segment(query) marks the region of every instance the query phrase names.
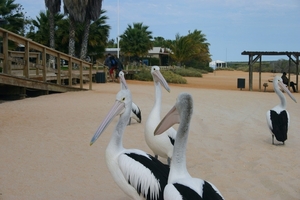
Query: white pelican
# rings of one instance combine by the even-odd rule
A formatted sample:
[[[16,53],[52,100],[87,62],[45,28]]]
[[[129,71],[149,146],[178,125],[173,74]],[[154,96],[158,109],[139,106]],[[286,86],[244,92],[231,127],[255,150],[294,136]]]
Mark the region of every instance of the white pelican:
[[[140,199],[149,199],[154,200],[163,199],[163,190],[167,182],[169,170],[169,166],[165,165],[150,155],[140,150],[134,149],[124,149],[122,142],[122,138],[130,116],[132,102],[131,101],[131,95],[130,90],[120,90],[117,95],[115,103],[99,127],[91,140],[90,145],[92,145],[104,131],[105,129],[116,116],[120,116],[112,135],[111,139],[106,150],[106,162],[109,170],[118,186],[129,196],[133,199],[137,200]]]
[[[151,112],[150,113],[146,122],[145,127],[145,133],[144,131],[146,143],[153,152],[156,158],[159,156],[163,157],[168,159],[168,163],[170,163],[170,159],[172,158],[173,150],[174,140],[176,136],[176,132],[174,128],[170,128],[165,132],[163,134],[154,136],[154,131],[160,121],[161,105],[161,100],[162,96],[161,91],[161,85],[169,92],[171,91],[170,90],[169,86],[164,78],[160,72],[160,68],[157,66],[152,66],[151,71],[153,78],[155,89],[155,102]]]
[[[133,102],[132,103],[132,110],[128,125],[132,124],[131,123],[131,118],[135,119],[138,123],[141,123],[142,118],[141,115],[141,111],[139,107]],[[125,79],[124,72],[122,71],[120,71],[119,74],[121,86],[121,90],[126,90],[127,88],[128,90],[126,81]]]
[[[275,135],[277,141],[281,141],[284,145],[285,140],[287,139],[287,135],[288,129],[290,123],[290,119],[288,111],[286,109],[286,99],[284,95],[281,91],[280,88],[284,91],[290,96],[293,101],[297,102],[295,98],[288,89],[283,83],[281,77],[277,76],[275,76],[273,82],[274,89],[276,94],[277,94],[280,99],[280,104],[268,111],[266,116],[268,125],[272,133],[272,144],[274,144],[274,137]]]
[[[193,108],[193,100],[191,95],[187,93],[181,93],[178,97],[175,105],[167,114],[162,120],[155,131],[155,135],[162,133],[164,131],[176,123],[180,124],[177,131],[177,135],[175,140],[173,156],[170,167],[170,171],[167,185],[164,191],[164,200],[199,199],[208,199],[219,200],[223,199],[222,195],[214,185],[204,180],[196,178],[191,177],[187,170],[186,165],[186,147],[188,136],[190,121],[192,116]]]

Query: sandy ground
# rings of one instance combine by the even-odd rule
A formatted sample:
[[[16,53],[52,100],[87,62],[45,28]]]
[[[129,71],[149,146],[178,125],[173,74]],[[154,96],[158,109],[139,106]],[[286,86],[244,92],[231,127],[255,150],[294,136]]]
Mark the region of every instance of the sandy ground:
[[[171,92],[163,91],[162,108],[162,118],[173,105],[178,94],[182,92],[191,93],[194,99],[194,112],[191,125],[187,149],[187,168],[192,176],[207,180],[215,184],[226,199],[242,199],[249,200],[258,199],[289,200],[300,199],[300,133],[300,106],[287,97],[287,109],[290,113],[291,121],[288,137],[285,145],[271,145],[271,135],[267,127],[265,116],[267,111],[280,102],[269,83],[268,92],[248,91],[248,73],[219,71],[200,78],[188,78],[188,84],[181,86],[170,84]],[[62,93],[25,99],[0,104],[0,200],[21,199],[25,200],[40,199],[106,199],[125,200],[130,199],[117,187],[106,166],[105,159],[105,150],[117,119],[115,119],[93,146],[89,146],[90,139],[106,114],[114,103],[115,96],[121,87],[117,83],[95,84],[92,91]],[[141,108],[143,121],[140,125],[134,121],[125,131],[124,144],[125,148],[136,148],[152,153],[146,144],[144,138],[144,125],[154,102],[154,87],[152,82],[128,81],[134,101]],[[246,90],[237,89],[237,78],[246,78]],[[262,74],[262,83],[267,82],[275,74]],[[254,88],[258,88],[258,74],[254,74]],[[300,93],[294,93],[296,100],[300,101]]]

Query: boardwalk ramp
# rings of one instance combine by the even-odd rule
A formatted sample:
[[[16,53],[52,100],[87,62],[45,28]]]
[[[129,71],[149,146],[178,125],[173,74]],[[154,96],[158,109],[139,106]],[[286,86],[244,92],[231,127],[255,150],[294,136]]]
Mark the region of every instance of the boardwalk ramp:
[[[49,82],[47,82],[21,77],[4,74],[0,74],[0,99],[6,100],[10,100],[21,99],[27,97],[39,96],[40,95],[55,93],[60,93],[72,91],[84,91],[89,90],[77,87],[73,87],[65,85],[61,85]]]

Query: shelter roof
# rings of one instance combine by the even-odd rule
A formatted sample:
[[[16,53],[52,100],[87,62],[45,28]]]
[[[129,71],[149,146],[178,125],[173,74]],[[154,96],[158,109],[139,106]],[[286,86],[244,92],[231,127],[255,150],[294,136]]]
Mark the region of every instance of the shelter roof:
[[[245,55],[291,55],[300,56],[300,52],[296,52],[292,51],[293,52],[287,51],[244,51],[240,54]]]

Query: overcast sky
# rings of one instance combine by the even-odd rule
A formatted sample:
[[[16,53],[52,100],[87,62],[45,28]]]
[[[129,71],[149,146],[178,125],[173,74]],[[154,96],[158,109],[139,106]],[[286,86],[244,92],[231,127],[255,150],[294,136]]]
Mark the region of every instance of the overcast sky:
[[[300,0],[195,0],[184,0],[180,1],[176,0],[149,0],[145,1],[131,0],[120,0],[118,10],[118,0],[104,0],[102,8],[107,11],[106,14],[109,19],[106,23],[111,26],[110,34],[110,38],[116,38],[118,34],[118,23],[119,25],[119,34],[122,34],[128,26],[134,23],[142,23],[150,28],[153,37],[162,37],[166,39],[174,40],[177,33],[182,36],[187,35],[188,31],[201,30],[206,36],[207,42],[210,43],[210,52],[212,56],[212,60],[235,61],[248,61],[248,56],[241,55],[241,51],[300,51]],[[44,0],[15,0],[15,2],[22,5],[27,13],[26,15],[32,18],[36,17],[40,11],[45,11]],[[269,57],[263,57],[263,60],[276,60],[281,58],[288,59],[287,57]]]

